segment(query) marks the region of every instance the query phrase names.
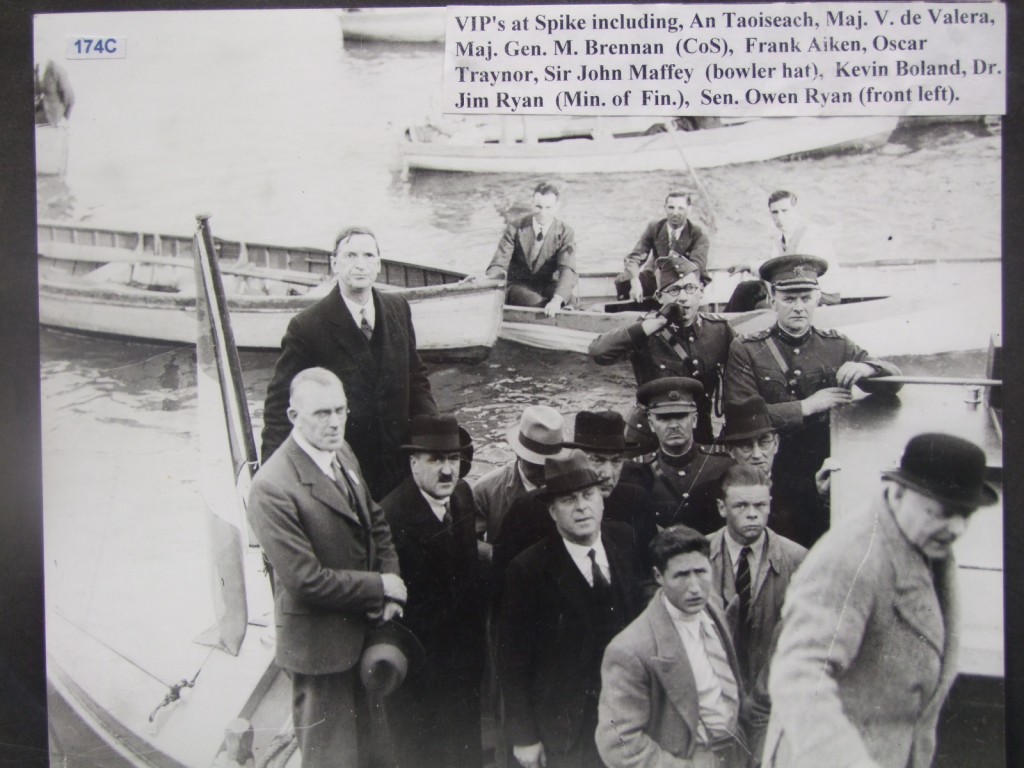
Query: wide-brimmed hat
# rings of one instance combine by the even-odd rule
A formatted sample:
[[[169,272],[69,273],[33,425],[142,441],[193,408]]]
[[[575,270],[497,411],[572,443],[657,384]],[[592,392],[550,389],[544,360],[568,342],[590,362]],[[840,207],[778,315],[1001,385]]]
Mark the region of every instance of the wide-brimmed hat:
[[[572,449],[563,457],[548,458],[545,462],[545,485],[537,491],[538,496],[545,499],[597,485],[601,482],[598,476],[591,467],[585,454],[577,449]]]
[[[884,470],[882,476],[944,503],[971,508],[993,504],[999,499],[995,489],[984,480],[986,469],[986,458],[983,450],[973,443],[960,437],[942,433],[925,433],[914,437],[907,443],[898,469]]]
[[[388,695],[400,686],[410,672],[419,668],[424,664],[425,651],[417,637],[407,628],[393,619],[371,629],[367,634],[359,664],[359,673],[362,684],[368,691],[377,692],[384,696]]]
[[[767,259],[759,268],[759,276],[764,280],[770,283],[776,291],[790,291],[814,289],[818,287],[818,278],[828,270],[828,263],[823,259],[812,255],[790,254]]]
[[[754,438],[776,431],[772,425],[765,400],[760,395],[754,395],[738,402],[726,402],[724,408],[725,423],[718,440],[722,442],[736,442]]]
[[[639,447],[637,443],[625,440],[625,422],[620,413],[613,411],[581,411],[575,416],[573,440],[564,443],[565,447],[576,448],[595,453],[623,454],[635,451]]]
[[[637,390],[637,402],[647,408],[649,413],[676,413],[693,412],[697,410],[697,399],[705,393],[702,383],[695,379],[687,377],[663,377],[646,383]]]
[[[533,464],[543,465],[548,457],[563,456],[563,417],[553,408],[541,405],[528,407],[523,411],[519,424],[511,426],[507,432],[508,442],[517,456]]]
[[[468,432],[458,425],[456,417],[448,414],[413,416],[410,420],[408,443],[399,446],[400,450],[412,452],[430,452],[435,453],[464,452],[472,448],[472,440]]]

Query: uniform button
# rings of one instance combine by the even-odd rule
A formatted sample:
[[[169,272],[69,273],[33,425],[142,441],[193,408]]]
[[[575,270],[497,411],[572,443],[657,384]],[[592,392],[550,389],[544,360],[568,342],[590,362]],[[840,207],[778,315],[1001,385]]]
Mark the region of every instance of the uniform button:
[[[684,470],[678,470],[677,473],[680,476],[684,476],[686,475],[686,471]]]
[[[802,371],[798,369],[796,370],[794,370],[794,375],[798,376],[802,375]]]
[[[801,354],[800,353],[800,349],[799,348],[795,348],[794,350],[794,354],[797,355]]]
[[[691,337],[688,337],[688,341],[692,343],[696,340],[695,339],[693,336],[689,336]]]
[[[666,367],[666,365],[665,364],[661,364],[658,366],[662,369],[665,369]]]

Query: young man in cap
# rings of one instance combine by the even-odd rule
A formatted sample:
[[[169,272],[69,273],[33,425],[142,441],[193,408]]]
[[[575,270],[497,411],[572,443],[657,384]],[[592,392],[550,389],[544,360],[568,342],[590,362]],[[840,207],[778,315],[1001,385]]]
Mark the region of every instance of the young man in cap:
[[[682,376],[698,379],[705,389],[698,401],[698,420],[695,433],[696,442],[712,445],[714,438],[711,417],[712,401],[721,390],[721,380],[734,333],[725,318],[700,312],[704,286],[698,265],[686,259],[668,258],[659,261],[657,276],[658,290],[655,295],[661,304],[661,309],[626,327],[601,334],[591,344],[587,353],[600,365],[609,365],[630,357],[638,387],[659,377]]]
[[[654,543],[655,578],[660,588],[641,615],[608,645],[601,668],[602,685],[596,741],[604,765],[610,768],[638,768],[642,766],[710,768],[745,768],[750,756],[743,730],[744,685],[724,617],[709,599],[712,592],[712,572],[707,538],[685,526],[674,526],[661,532]]]
[[[664,201],[665,218],[649,222],[637,243],[625,258],[624,271],[615,281],[617,295],[621,299],[629,298],[638,302],[653,295],[655,291],[655,273],[658,260],[670,257],[681,257],[695,264],[701,276],[706,278],[710,240],[701,227],[689,218],[691,203],[690,193],[682,190],[671,190]]]
[[[638,573],[648,574],[650,565],[648,546],[657,532],[654,503],[650,492],[642,486],[619,480],[627,455],[638,447],[624,438],[625,423],[621,415],[614,411],[593,412],[581,411],[575,417],[573,440],[562,444],[567,448],[576,448],[584,451],[590,466],[599,478],[598,490],[602,498],[605,520],[625,523],[633,530],[637,546]],[[499,572],[518,554],[554,531],[554,525],[541,492],[522,497],[513,504],[494,549],[495,572]]]
[[[932,764],[938,715],[957,671],[958,602],[952,545],[963,532],[974,509],[997,502],[997,492],[985,482],[986,454],[975,444],[953,435],[931,433],[915,436],[906,445],[899,468],[882,472],[882,491],[861,514],[849,514],[814,546],[793,580],[783,609],[782,628],[768,678],[772,707],[763,763],[769,768],[838,765],[872,768],[925,768]]]
[[[477,768],[481,765],[480,694],[485,651],[484,613],[485,600],[477,549],[472,491],[461,477],[468,468],[473,453],[470,437],[451,415],[413,417],[408,444],[400,447],[409,454],[410,476],[381,502],[391,530],[408,593],[403,622],[424,645],[425,662],[388,701],[388,713],[399,768]]]
[[[542,485],[544,480],[544,465],[547,458],[563,455],[563,417],[553,408],[546,406],[528,406],[524,410],[518,423],[511,426],[506,433],[509,444],[517,459],[482,476],[471,486],[477,510],[477,532],[488,544],[482,552],[488,560],[491,555],[491,547],[498,537],[503,523],[513,503]]]
[[[328,370],[317,368],[303,370],[291,380],[288,416],[294,426],[291,434],[254,476],[246,515],[273,569],[276,633],[276,662],[291,677],[293,697],[292,715],[303,768],[366,765],[369,758],[369,713],[357,669],[369,628],[400,615],[408,593],[399,573],[399,563],[384,514],[370,496],[354,454],[344,439],[348,405],[340,379]]]
[[[495,253],[485,273],[487,277],[507,279],[506,304],[543,308],[546,315],[553,316],[572,299],[577,283],[574,234],[572,229],[556,217],[559,201],[559,191],[552,183],[542,182],[533,191],[533,213],[506,227]]]
[[[818,257],[793,255],[768,260],[760,269],[761,276],[771,284],[771,302],[777,321],[770,329],[735,339],[731,345],[725,379],[725,400],[735,403],[759,394],[767,403],[769,415],[781,438],[775,460],[774,489],[782,503],[800,517],[790,537],[809,548],[828,527],[828,520],[818,494],[814,476],[829,455],[829,411],[852,400],[851,387],[861,381],[880,375],[900,374],[897,366],[873,358],[838,331],[814,328],[813,319],[820,295],[817,279],[829,266]]]
[[[602,655],[609,640],[631,621],[639,606],[632,531],[615,522],[602,523],[603,506],[598,477],[581,451],[572,450],[567,458],[546,461],[544,499],[556,528],[548,537],[519,554],[508,566],[498,629],[498,666],[505,711],[504,728],[515,758],[525,768],[587,768],[600,765],[594,741]]]
[[[694,379],[679,377],[668,377],[649,382],[640,387],[637,394],[637,402],[646,409],[650,427],[660,441],[658,451],[649,462],[630,468],[625,480],[638,483],[650,489],[654,498],[658,524],[664,528],[686,517],[686,506],[692,491],[701,483],[718,477],[731,463],[727,456],[715,453],[710,447],[696,444],[693,433],[697,420],[697,404],[703,392],[702,384]]]

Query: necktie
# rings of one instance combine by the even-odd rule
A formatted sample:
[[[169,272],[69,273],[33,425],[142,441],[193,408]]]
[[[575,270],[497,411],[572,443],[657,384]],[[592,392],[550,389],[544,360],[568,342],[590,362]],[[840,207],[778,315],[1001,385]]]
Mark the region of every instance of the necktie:
[[[543,232],[542,230],[538,228],[536,235],[536,241],[540,243],[543,239]]]
[[[364,528],[370,529],[369,522],[365,515],[363,509],[359,504],[351,484],[340,465],[339,459],[335,456],[332,462],[332,468],[335,480],[340,489],[345,496],[350,506],[360,521]]]
[[[372,338],[373,330],[372,326],[369,324],[366,313],[366,309],[364,307],[361,311],[361,320],[360,329],[368,341]]]
[[[444,503],[444,515],[442,521],[446,529],[451,532],[453,528],[453,518],[450,506],[450,501],[447,499]]]
[[[736,647],[741,663],[741,668],[745,668],[747,659],[750,624],[749,612],[751,596],[751,578],[749,558],[751,551],[750,547],[745,546],[740,550],[735,582],[735,586],[739,601]]]
[[[711,667],[721,687],[723,698],[727,700],[730,710],[729,721],[734,723],[739,703],[737,683],[723,645],[708,616],[703,616],[701,623],[701,634],[705,652]]]
[[[596,561],[596,553],[594,549],[589,549],[587,555],[591,561],[592,585],[595,589],[604,590],[609,589],[610,585]]]

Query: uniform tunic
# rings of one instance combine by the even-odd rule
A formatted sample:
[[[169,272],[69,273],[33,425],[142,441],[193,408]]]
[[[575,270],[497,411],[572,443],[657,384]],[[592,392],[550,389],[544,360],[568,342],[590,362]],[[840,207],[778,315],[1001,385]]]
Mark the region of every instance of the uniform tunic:
[[[769,329],[735,339],[731,344],[725,379],[725,398],[735,403],[757,394],[764,398],[773,426],[780,432],[779,449],[773,465],[774,489],[783,505],[797,515],[796,528],[780,533],[809,548],[828,528],[828,519],[814,484],[814,474],[830,454],[829,415],[827,411],[803,417],[800,402],[821,389],[837,386],[836,371],[846,362],[864,362],[875,368],[878,375],[900,374],[899,369],[889,363],[873,359],[847,337],[836,331],[813,328],[802,337],[794,337],[786,333],[776,324]],[[772,352],[772,343],[785,365],[785,371]]]
[[[660,450],[643,464],[626,464],[620,482],[633,482],[647,487],[651,492],[654,502],[657,524],[662,527],[686,522],[686,507],[691,492],[699,483],[717,478],[733,463],[728,455],[716,453],[713,448],[695,444],[687,453],[680,457],[667,456]]]
[[[691,326],[683,326],[677,311],[670,314],[670,322],[660,331],[650,336],[644,333],[641,322],[600,335],[591,343],[588,353],[598,365],[609,365],[629,357],[638,387],[654,379],[672,376],[694,377],[702,383],[705,393],[698,401],[698,422],[695,431],[695,441],[706,445],[715,442],[711,419],[712,403],[715,393],[720,391],[723,371],[728,358],[729,347],[735,335],[725,318],[712,314],[698,313]]]

